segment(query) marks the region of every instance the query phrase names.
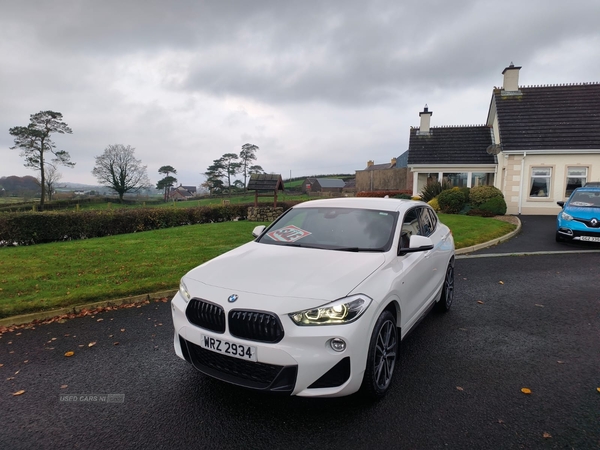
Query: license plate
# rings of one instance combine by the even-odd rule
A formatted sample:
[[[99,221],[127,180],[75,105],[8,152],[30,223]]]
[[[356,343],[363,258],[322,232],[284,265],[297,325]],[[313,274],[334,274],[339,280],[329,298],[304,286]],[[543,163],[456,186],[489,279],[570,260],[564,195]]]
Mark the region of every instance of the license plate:
[[[202,348],[225,355],[241,359],[256,362],[257,360],[256,351],[256,347],[240,344],[233,343],[226,340],[219,339],[204,335],[202,335],[201,346]]]
[[[600,237],[590,236],[582,236],[581,235],[580,240],[584,241],[599,242],[600,242]]]

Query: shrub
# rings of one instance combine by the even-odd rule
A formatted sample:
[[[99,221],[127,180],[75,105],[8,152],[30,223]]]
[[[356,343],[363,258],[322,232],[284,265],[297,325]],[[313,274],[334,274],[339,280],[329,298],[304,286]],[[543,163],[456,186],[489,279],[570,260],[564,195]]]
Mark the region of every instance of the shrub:
[[[234,205],[209,206],[186,208],[150,208],[91,211],[6,213],[0,214],[0,246],[16,244],[24,245],[69,240],[83,239],[167,228],[195,224],[230,221],[237,219],[247,219],[247,208],[254,204],[236,204]],[[277,202],[285,211],[298,202]]]
[[[398,195],[405,194],[409,195],[412,194],[412,190],[382,190],[380,191],[362,191],[357,193],[355,197],[380,197],[382,198],[386,196],[393,197]]]
[[[412,198],[413,197],[409,194],[402,193],[402,194],[395,195],[393,198],[400,199],[404,199],[411,200]]]
[[[505,215],[507,208],[506,202],[503,197],[493,197],[477,207],[481,210],[488,212],[493,213],[493,215]]]
[[[442,191],[437,198],[441,212],[448,214],[457,214],[462,210],[466,203],[464,195],[460,188],[452,188],[454,189],[446,190]]]
[[[469,196],[469,202],[475,209],[490,199],[499,197],[503,199],[504,197],[501,191],[497,188],[493,186],[479,186],[471,188]]]
[[[422,190],[420,194],[421,198],[424,202],[428,202],[434,198],[438,197],[438,195],[443,191],[448,190],[452,187],[449,183],[445,182],[441,183],[437,182],[431,182],[426,185]]]
[[[461,189],[460,187],[461,192],[462,192],[465,199],[465,203],[470,203],[470,188],[466,187],[462,187]]]
[[[427,202],[436,212],[439,212],[440,210],[439,202],[438,201],[437,197]]]

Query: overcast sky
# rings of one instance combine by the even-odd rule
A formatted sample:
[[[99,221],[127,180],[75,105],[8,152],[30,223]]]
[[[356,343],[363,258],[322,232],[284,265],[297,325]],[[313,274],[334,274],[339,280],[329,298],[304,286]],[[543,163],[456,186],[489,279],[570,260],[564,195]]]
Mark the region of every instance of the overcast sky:
[[[44,110],[59,111],[74,134],[54,136],[59,149],[70,152],[75,168],[60,168],[64,181],[97,184],[92,172],[95,158],[110,144],[131,145],[147,168],[150,179],[156,184],[159,166],[173,165],[180,183],[199,186],[208,165],[225,153],[238,153],[245,142],[258,145],[257,161],[267,172],[282,173],[283,178],[364,170],[368,159],[383,164],[407,150],[410,126],[419,126],[419,114],[426,103],[433,112],[431,126],[484,124],[494,86],[502,86],[502,70],[512,62],[520,67],[520,86],[600,81],[600,0],[390,0],[298,1],[92,0],[0,0],[0,176],[37,174],[24,166],[8,128],[29,123],[29,115]]]

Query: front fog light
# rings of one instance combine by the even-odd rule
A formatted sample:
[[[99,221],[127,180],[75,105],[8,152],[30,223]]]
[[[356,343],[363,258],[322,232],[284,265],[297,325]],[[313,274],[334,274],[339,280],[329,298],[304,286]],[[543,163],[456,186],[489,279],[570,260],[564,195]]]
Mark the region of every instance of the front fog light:
[[[330,341],[330,345],[333,350],[337,352],[343,352],[346,348],[346,343],[343,339],[339,338],[335,338]]]

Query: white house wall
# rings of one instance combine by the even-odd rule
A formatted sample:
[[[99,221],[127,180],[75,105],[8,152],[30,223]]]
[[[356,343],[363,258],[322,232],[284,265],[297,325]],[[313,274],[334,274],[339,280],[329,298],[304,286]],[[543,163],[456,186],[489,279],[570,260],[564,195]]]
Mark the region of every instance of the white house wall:
[[[555,203],[566,199],[565,193],[567,180],[567,167],[587,167],[587,181],[600,181],[600,154],[583,153],[579,154],[533,154],[528,153],[522,154],[502,154],[498,155],[498,173],[495,180],[495,186],[503,191],[507,205],[507,214],[542,215],[555,215],[560,211],[560,207]],[[551,169],[550,186],[549,196],[544,198],[530,197],[532,167],[543,167]]]

